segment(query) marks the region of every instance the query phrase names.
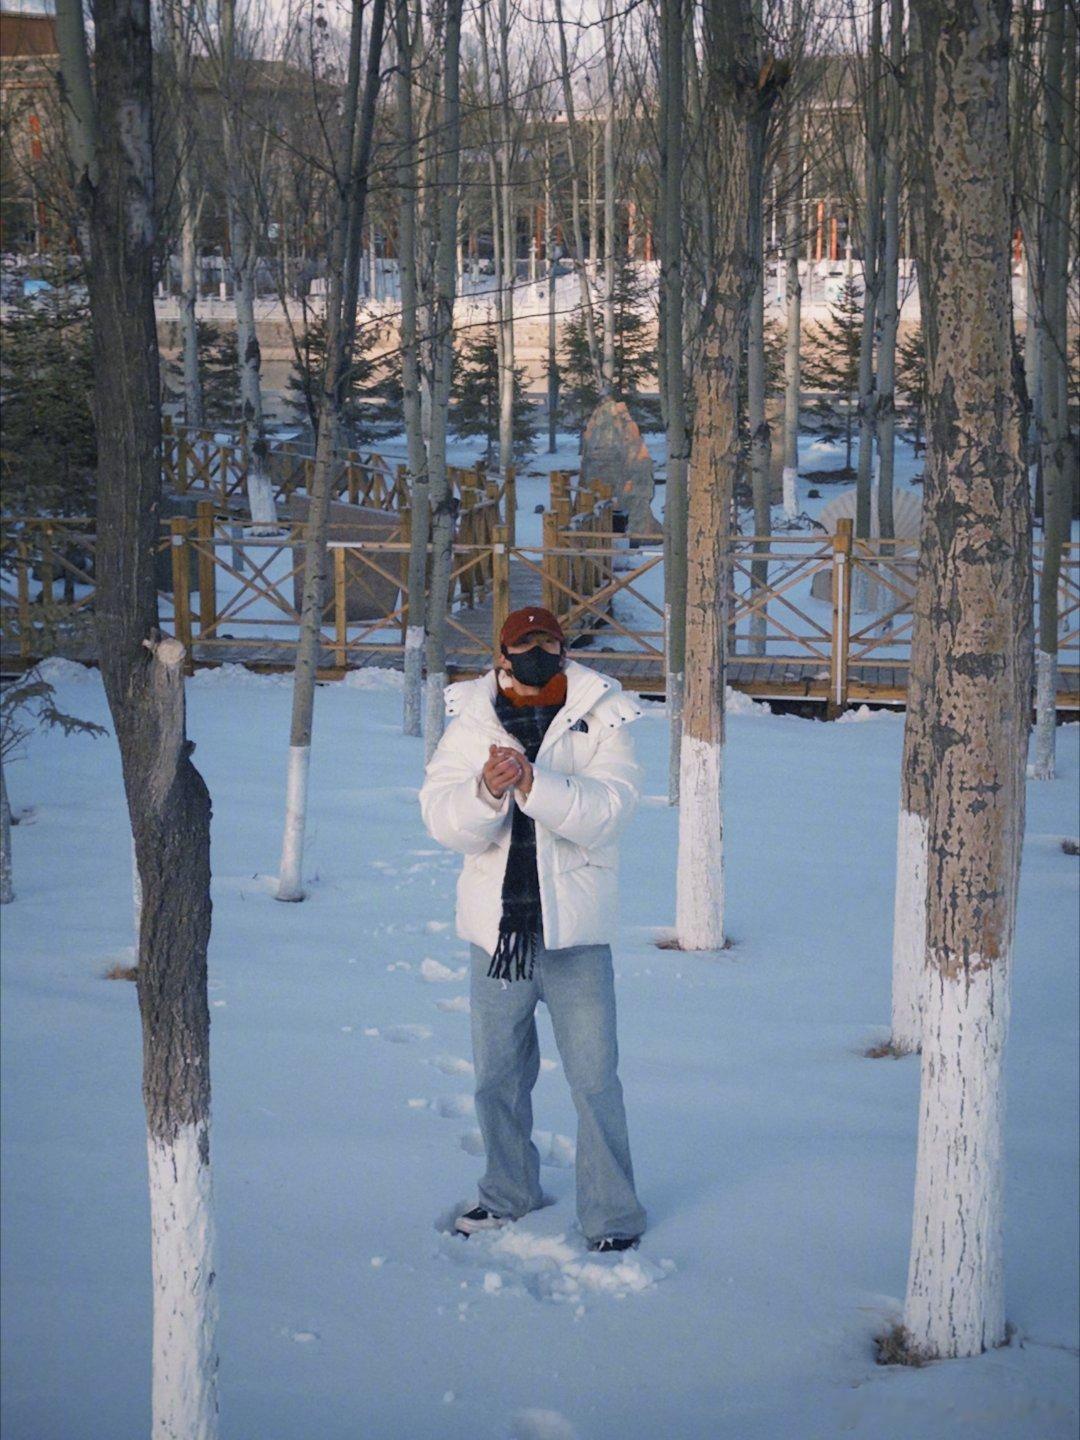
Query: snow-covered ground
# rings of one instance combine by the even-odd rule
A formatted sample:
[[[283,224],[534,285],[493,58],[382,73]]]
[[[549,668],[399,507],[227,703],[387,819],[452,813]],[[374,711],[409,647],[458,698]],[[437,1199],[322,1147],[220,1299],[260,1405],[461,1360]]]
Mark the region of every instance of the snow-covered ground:
[[[223,1434],[235,1440],[750,1440],[957,1440],[1073,1440],[1077,1424],[1077,861],[1061,852],[1061,837],[1076,833],[1080,726],[1060,730],[1061,779],[1029,786],[1008,1076],[1007,1313],[1016,1330],[1011,1346],[974,1360],[899,1371],[875,1367],[872,1337],[896,1317],[905,1285],[914,1168],[918,1061],[867,1060],[861,1052],[886,1034],[901,717],[880,713],[833,725],[775,716],[735,700],[728,759],[729,952],[694,956],[655,948],[673,917],[676,816],[663,801],[667,732],[658,706],[634,728],[647,776],[644,801],[623,846],[624,923],[617,944],[621,1054],[636,1172],[651,1226],[638,1253],[590,1258],[574,1223],[573,1110],[543,1010],[537,1120],[552,1205],[494,1238],[455,1239],[442,1231],[457,1202],[472,1198],[481,1163],[472,1107],[465,948],[451,927],[456,858],[431,843],[417,813],[422,745],[401,735],[395,677],[369,672],[318,690],[304,905],[273,900],[282,810],[291,682],[224,669],[189,681],[189,728],[214,799],[214,920],[210,964]],[[134,985],[102,976],[131,957],[130,848],[114,740],[41,734],[8,774],[15,811],[30,811],[14,832],[16,901],[3,911],[3,1433],[7,1440],[125,1440],[148,1432],[150,1283],[139,1026]],[[98,676],[51,661],[62,707],[108,723]]]

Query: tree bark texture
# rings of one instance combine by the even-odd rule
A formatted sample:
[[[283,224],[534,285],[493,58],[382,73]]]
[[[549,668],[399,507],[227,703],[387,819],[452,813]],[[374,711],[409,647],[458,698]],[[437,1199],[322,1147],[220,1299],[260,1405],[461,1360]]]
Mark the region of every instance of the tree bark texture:
[[[431,757],[443,732],[446,676],[446,629],[455,522],[455,502],[448,474],[446,452],[449,401],[453,364],[453,317],[456,285],[455,248],[458,206],[460,155],[460,49],[462,0],[447,0],[444,21],[442,96],[438,173],[438,229],[435,260],[432,351],[433,397],[430,441],[428,448],[433,550],[427,641],[427,696],[424,734],[426,758]]]
[[[667,462],[664,513],[666,652],[666,690],[669,721],[669,803],[678,804],[686,641],[687,547],[687,473],[690,445],[686,407],[683,331],[682,205],[684,129],[683,0],[663,0],[661,7],[661,91],[662,95],[661,164],[661,295],[663,307],[662,335],[666,399],[665,409]]]
[[[930,605],[916,623],[928,631],[930,773],[927,835],[926,1004],[912,1247],[904,1319],[916,1348],[938,1357],[972,1355],[1005,1340],[1002,1270],[1002,1061],[1008,1022],[1010,973],[1024,808],[1024,769],[1030,705],[1030,515],[1012,373],[1009,179],[1001,160],[1001,137],[1007,133],[1008,0],[917,0],[930,142],[924,157],[924,258],[937,338],[930,355],[930,450],[922,542]]]
[[[302,863],[315,688],[326,593],[326,563],[329,507],[334,466],[334,443],[339,427],[347,356],[352,352],[352,334],[348,324],[347,245],[359,245],[362,232],[385,20],[385,0],[373,0],[362,113],[357,136],[357,121],[363,0],[354,0],[341,140],[337,159],[338,210],[333,233],[327,313],[327,341],[316,448],[304,535],[304,577],[300,628],[295,665],[286,796],[286,813],[277,898],[288,901],[303,900]]]
[[[1043,507],[1043,566],[1039,581],[1039,630],[1036,651],[1036,724],[1034,774],[1037,779],[1053,779],[1056,772],[1056,704],[1058,656],[1059,587],[1063,545],[1070,533],[1073,456],[1068,413],[1068,370],[1067,349],[1072,149],[1075,143],[1076,15],[1066,0],[1054,0],[1048,8],[1046,37],[1042,235],[1038,300],[1041,318],[1043,389],[1040,439]]]
[[[794,519],[798,512],[797,486],[798,472],[798,442],[801,390],[801,306],[802,294],[799,267],[799,255],[803,224],[802,203],[803,173],[802,116],[798,107],[792,107],[789,119],[788,152],[790,170],[785,242],[785,285],[786,305],[785,388],[783,454],[783,501],[786,519]]]
[[[778,78],[773,66],[759,63],[750,0],[711,0],[706,11],[705,42],[709,112],[716,118],[724,162],[722,191],[715,198],[716,244],[701,352],[695,371],[695,407],[688,487],[686,671],[680,774],[680,804],[676,907],[676,940],[682,949],[717,949],[723,946],[724,885],[722,803],[722,767],[724,732],[724,643],[723,600],[732,493],[739,462],[739,376],[741,349],[755,273],[749,222],[755,127],[776,97]]]
[[[142,892],[137,984],[143,1043],[143,1093],[148,1135],[153,1290],[152,1433],[177,1440],[211,1440],[217,1433],[216,1302],[209,1146],[210,1096],[207,948],[210,931],[210,796],[192,761],[184,714],[184,649],[177,640],[159,635],[153,555],[158,536],[161,486],[160,382],[153,296],[155,245],[151,23],[148,0],[100,0],[95,9],[94,111],[66,115],[76,135],[77,195],[84,217],[95,365],[94,413],[98,447],[95,621],[103,680],[117,737]],[[87,59],[78,0],[63,0],[61,68],[76,81]]]
[[[255,534],[276,528],[276,508],[268,468],[268,453],[261,392],[261,353],[255,321],[255,298],[258,238],[251,221],[252,194],[243,165],[244,99],[238,73],[236,50],[236,0],[220,0],[222,117],[230,259],[234,291],[242,423],[245,437],[249,510]]]
[[[396,93],[399,134],[399,161],[397,177],[399,213],[399,260],[401,307],[402,390],[407,452],[407,478],[410,501],[410,546],[408,560],[408,605],[405,643],[403,733],[418,737],[422,734],[423,659],[425,642],[427,554],[430,526],[427,456],[421,416],[417,273],[416,195],[418,179],[418,161],[413,113],[413,35],[409,14],[409,0],[397,0],[394,19],[397,56]]]
[[[872,518],[873,445],[876,426],[876,396],[874,370],[874,340],[881,281],[881,175],[884,134],[880,98],[882,59],[882,0],[872,0],[866,100],[866,172],[863,247],[864,295],[858,378],[859,449],[856,488],[856,536],[865,539],[871,534]],[[860,574],[864,590],[866,571]]]
[[[895,394],[896,349],[899,319],[899,277],[901,134],[901,70],[903,63],[903,0],[890,0],[889,53],[886,78],[884,188],[883,204],[884,238],[881,291],[881,323],[877,362],[876,411],[878,450],[878,533],[883,540],[894,538]]]

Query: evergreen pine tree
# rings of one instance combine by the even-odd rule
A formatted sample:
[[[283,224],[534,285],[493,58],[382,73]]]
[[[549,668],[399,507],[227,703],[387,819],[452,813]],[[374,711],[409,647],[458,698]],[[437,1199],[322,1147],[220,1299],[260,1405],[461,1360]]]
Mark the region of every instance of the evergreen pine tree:
[[[383,326],[368,324],[357,326],[341,415],[343,442],[350,448],[358,448],[379,440],[401,426],[403,413],[399,355],[375,359],[370,354],[385,333]],[[317,433],[319,404],[326,353],[326,326],[324,317],[312,316],[299,339],[299,352],[286,383],[286,404]]]
[[[615,311],[615,398],[625,402],[636,422],[645,431],[662,428],[658,399],[641,395],[642,383],[657,371],[657,346],[650,338],[647,310],[649,289],[639,267],[624,259],[616,268]],[[571,425],[582,429],[599,399],[588,348],[584,313],[579,309],[564,327],[560,375],[560,395],[566,417]]]
[[[93,388],[93,364],[89,309],[84,288],[74,282],[62,264],[51,264],[40,276],[47,284],[32,295],[20,294],[8,304],[3,323],[3,344],[0,353],[0,382],[3,392],[3,430],[0,445],[0,475],[6,511],[26,514],[77,515],[93,513],[97,449],[90,399]]]
[[[922,449],[922,434],[927,388],[927,372],[924,337],[921,322],[897,339],[896,387],[905,397],[913,431],[913,440],[916,453]]]
[[[450,426],[459,438],[479,436],[485,440],[485,462],[490,465],[497,459],[500,411],[500,384],[496,332],[492,324],[467,332],[455,350],[454,369],[450,398]],[[512,408],[513,453],[515,460],[520,460],[534,448],[535,409],[525,391],[525,366],[515,366]]]
[[[237,334],[235,328],[224,329],[211,322],[196,320],[198,357],[203,394],[204,419],[208,423],[237,424],[240,416],[239,361]]]
[[[811,407],[820,418],[825,434],[845,436],[845,471],[851,472],[853,422],[857,410],[859,355],[863,323],[862,299],[853,277],[848,275],[824,322],[810,328],[810,346],[803,362],[804,383],[809,388],[822,390],[825,394]]]

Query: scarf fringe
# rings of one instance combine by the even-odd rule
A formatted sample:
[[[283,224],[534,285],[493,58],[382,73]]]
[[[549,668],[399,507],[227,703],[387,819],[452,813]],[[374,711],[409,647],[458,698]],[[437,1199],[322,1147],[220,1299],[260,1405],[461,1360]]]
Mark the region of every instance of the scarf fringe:
[[[518,930],[500,930],[498,941],[488,972],[489,978],[509,981],[533,978],[537,937],[535,932]]]

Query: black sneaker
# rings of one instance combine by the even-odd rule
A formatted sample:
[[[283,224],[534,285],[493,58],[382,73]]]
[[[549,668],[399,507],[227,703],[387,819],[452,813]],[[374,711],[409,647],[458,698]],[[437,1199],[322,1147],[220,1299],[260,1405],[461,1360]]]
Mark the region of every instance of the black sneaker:
[[[455,1231],[467,1237],[475,1232],[500,1228],[508,1224],[508,1217],[498,1216],[481,1205],[477,1206],[459,1216],[455,1223]]]
[[[589,1242],[588,1247],[589,1251],[599,1253],[619,1252],[638,1248],[640,1241],[640,1237],[608,1236]]]

